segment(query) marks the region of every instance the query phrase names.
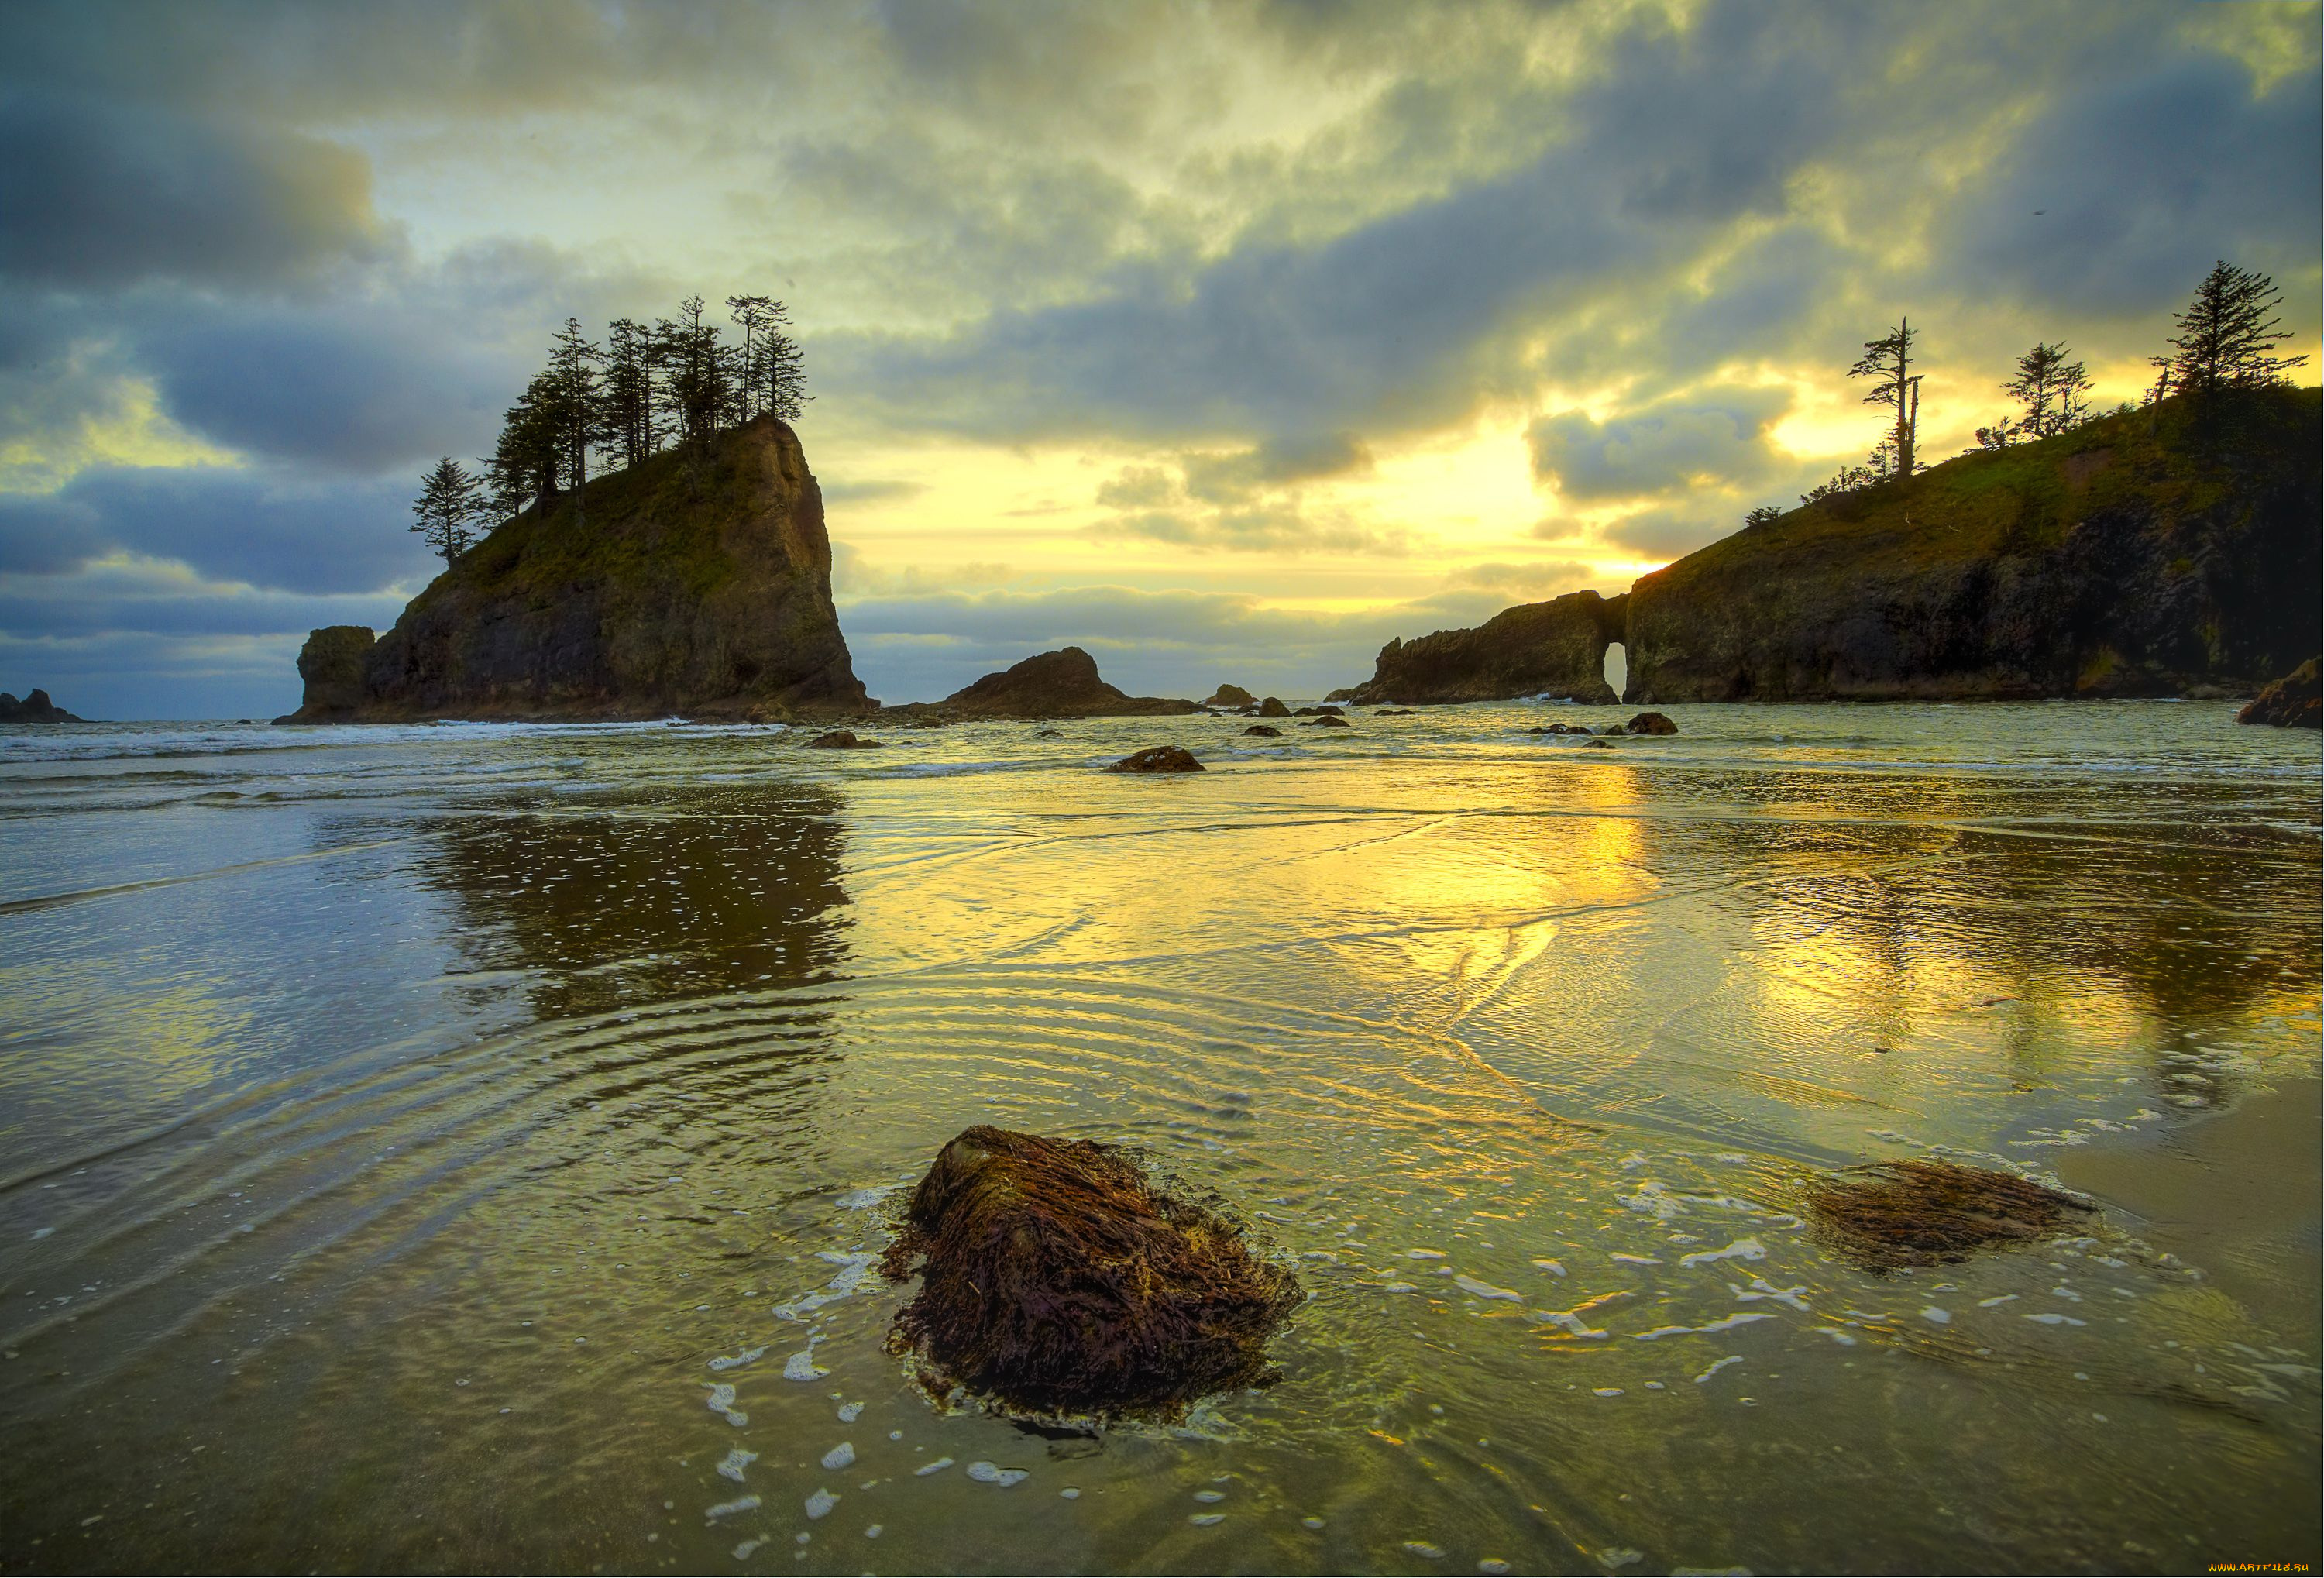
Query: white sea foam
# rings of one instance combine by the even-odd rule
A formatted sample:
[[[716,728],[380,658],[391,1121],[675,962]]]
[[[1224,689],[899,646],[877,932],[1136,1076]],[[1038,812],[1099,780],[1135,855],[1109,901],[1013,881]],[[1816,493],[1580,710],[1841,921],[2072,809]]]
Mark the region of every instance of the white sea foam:
[[[820,1460],[822,1467],[828,1471],[835,1472],[849,1466],[854,1463],[856,1454],[851,1442],[843,1442],[825,1453]]]
[[[805,1499],[803,1506],[807,1516],[810,1520],[820,1519],[833,1510],[839,1498],[825,1489],[820,1488]]]
[[[1747,1237],[1735,1241],[1723,1249],[1692,1253],[1681,1258],[1680,1264],[1683,1267],[1696,1267],[1729,1260],[1757,1261],[1765,1259],[1767,1253],[1766,1246],[1756,1237]]]
[[[1005,1488],[1012,1486],[1029,1477],[1029,1471],[1019,1469],[1003,1468],[989,1461],[977,1461],[970,1463],[964,1471],[970,1480]]]
[[[747,1465],[758,1460],[758,1454],[746,1449],[737,1447],[730,1450],[716,1466],[716,1471],[720,1475],[736,1482],[742,1482]]]

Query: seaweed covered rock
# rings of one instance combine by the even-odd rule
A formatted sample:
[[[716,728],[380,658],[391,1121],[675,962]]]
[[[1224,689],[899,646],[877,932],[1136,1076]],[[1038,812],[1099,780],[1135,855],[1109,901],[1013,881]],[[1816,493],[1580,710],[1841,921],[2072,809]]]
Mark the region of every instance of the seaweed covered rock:
[[[961,1389],[1032,1414],[1174,1417],[1202,1396],[1273,1380],[1264,1346],[1304,1297],[1295,1275],[1254,1255],[1238,1225],[1221,1213],[1160,1190],[1122,1149],[1086,1141],[1066,1141],[975,1125],[946,1144],[912,1196],[902,1233],[882,1268],[899,1281],[921,1260],[921,1288],[897,1315],[889,1348],[916,1357],[932,1390]]]
[[[1142,750],[1104,769],[1111,772],[1142,773],[1182,772],[1204,771],[1202,763],[1185,749],[1173,745],[1157,745]]]
[[[2324,682],[2319,682],[2319,660],[2310,659],[2285,676],[2270,684],[2236,714],[2237,724],[2314,728],[2324,726]]]
[[[1979,1247],[2021,1243],[2057,1230],[2074,1213],[2092,1213],[2095,1206],[2012,1174],[1938,1161],[1904,1160],[1853,1168],[1811,1181],[1807,1193],[1808,1213],[1816,1232],[1850,1260],[1869,1269],[1883,1270],[1962,1260]]]

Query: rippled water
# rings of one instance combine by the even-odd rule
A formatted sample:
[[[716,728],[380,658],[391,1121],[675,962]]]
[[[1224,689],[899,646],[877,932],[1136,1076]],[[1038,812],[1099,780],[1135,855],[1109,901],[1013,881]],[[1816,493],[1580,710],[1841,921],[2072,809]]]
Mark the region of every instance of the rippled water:
[[[1251,741],[1213,718],[899,731],[880,752],[810,753],[773,730],[646,726],[293,730],[178,725],[0,732],[0,1565],[11,1570],[1198,1571],[2150,1570],[2318,1555],[2319,770],[2316,736],[2234,727],[2224,704],[1669,708],[1684,733],[1600,750],[1524,731],[1594,709],[1476,706]],[[866,1270],[902,1186],[973,1121],[1126,1141],[1240,1205],[1313,1294],[1277,1346],[1281,1384],[1214,1400],[1186,1426],[1056,1440],[926,1402],[881,1344],[901,1293]],[[1828,1255],[1794,1215],[1808,1170],[1934,1152],[2051,1172],[2106,1206],[2086,1235],[1934,1271],[1876,1278]],[[1164,739],[1194,746],[1211,771],[1150,780],[1092,769]]]

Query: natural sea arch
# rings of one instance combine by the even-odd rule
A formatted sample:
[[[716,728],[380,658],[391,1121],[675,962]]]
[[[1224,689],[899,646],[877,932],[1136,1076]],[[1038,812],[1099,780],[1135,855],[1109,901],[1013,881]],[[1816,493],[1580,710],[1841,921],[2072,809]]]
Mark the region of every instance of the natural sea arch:
[[[1627,687],[1627,655],[1624,642],[1614,641],[1608,644],[1603,660],[1602,672],[1607,682],[1618,700],[1625,696]]]

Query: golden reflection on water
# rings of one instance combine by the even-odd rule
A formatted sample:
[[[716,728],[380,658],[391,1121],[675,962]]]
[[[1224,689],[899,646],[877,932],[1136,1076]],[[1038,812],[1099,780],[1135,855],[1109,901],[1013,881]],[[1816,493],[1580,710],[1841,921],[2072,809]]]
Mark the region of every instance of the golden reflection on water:
[[[1707,709],[1670,752],[1539,747],[1520,709],[1359,722],[1358,737],[1235,758],[1226,719],[1201,778],[1148,783],[1092,771],[1154,725],[1092,725],[1054,745],[1013,724],[933,732],[891,759],[825,762],[752,734],[421,735],[319,795],[228,812],[315,862],[250,876],[224,908],[187,885],[134,909],[68,905],[14,918],[12,1000],[39,1004],[39,1035],[0,1044],[12,1143],[47,1170],[0,1195],[0,1230],[27,1250],[2,1272],[0,1558],[19,1566],[438,1570],[1457,1570],[1742,1566],[2172,1569],[2233,1537],[2293,1553],[2313,1543],[2317,1426],[2311,1209],[2265,1198],[2264,1166],[2237,1172],[2238,1211],[2203,1187],[2209,1146],[2312,1152],[2317,1055],[2318,854],[2310,788],[2033,772],[1829,771],[1831,751],[1770,759],[1776,709]],[[1240,1206],[1316,1294],[1280,1344],[1284,1385],[1219,1402],[1187,1432],[1117,1431],[1094,1448],[929,1407],[881,1348],[896,1292],[851,1280],[899,1185],[974,1121],[1129,1141]],[[1801,1170],[1936,1146],[2090,1178],[2108,1213],[2089,1240],[1887,1279],[1831,1260],[1793,1215]],[[1999,710],[1939,721],[1979,761],[2009,749]],[[2091,754],[2132,752],[2143,714],[2090,713]],[[1921,714],[1830,708],[1856,737]],[[1033,1471],[1008,1491],[962,1476],[979,1459]]]

